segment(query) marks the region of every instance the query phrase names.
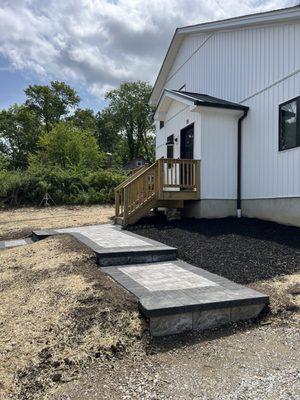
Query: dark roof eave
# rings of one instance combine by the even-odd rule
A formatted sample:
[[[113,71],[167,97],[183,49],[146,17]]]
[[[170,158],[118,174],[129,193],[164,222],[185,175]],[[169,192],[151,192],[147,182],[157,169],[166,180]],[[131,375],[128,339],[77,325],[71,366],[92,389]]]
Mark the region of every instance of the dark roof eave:
[[[249,109],[249,107],[247,106],[230,104],[218,103],[214,103],[203,101],[196,101],[198,100],[194,101],[194,105],[199,106],[209,107],[214,108],[219,108],[235,110],[248,111]]]

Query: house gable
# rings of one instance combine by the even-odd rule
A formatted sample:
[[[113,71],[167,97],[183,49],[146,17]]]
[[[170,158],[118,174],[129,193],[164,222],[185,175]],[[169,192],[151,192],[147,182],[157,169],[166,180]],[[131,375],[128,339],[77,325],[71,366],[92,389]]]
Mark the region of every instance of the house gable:
[[[296,40],[287,39],[300,37],[300,8],[299,6],[286,9],[236,18],[177,29],[174,36],[154,87],[150,101],[151,105],[156,105],[164,88],[177,89],[186,84],[185,90],[209,94],[218,97],[237,102],[243,102],[250,96],[274,83],[281,77],[296,73],[300,65],[300,52],[295,47]],[[282,52],[286,55],[283,59]]]

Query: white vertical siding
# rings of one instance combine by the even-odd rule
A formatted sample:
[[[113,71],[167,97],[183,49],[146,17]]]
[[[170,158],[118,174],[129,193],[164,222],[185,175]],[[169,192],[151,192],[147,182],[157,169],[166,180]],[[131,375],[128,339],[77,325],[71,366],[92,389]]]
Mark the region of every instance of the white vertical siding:
[[[286,197],[296,197],[300,196],[300,147],[280,152],[278,148],[278,108],[280,103],[300,95],[300,72],[298,74],[274,86],[249,100],[247,104],[250,108],[248,117],[244,120],[243,129],[243,141],[242,190],[242,197],[246,199]]]
[[[196,34],[191,38],[185,39],[176,59],[172,70],[166,83],[167,88],[176,89],[185,82],[188,90],[212,95],[234,101],[239,102],[276,81],[300,68],[300,23],[293,23],[235,30],[224,32],[216,32],[205,41],[202,35],[198,35],[198,43],[199,51],[194,52],[196,39]]]
[[[201,112],[202,120],[202,148],[201,171],[201,198],[206,199],[235,199],[237,187],[237,126],[237,117],[224,113],[210,111]]]
[[[166,116],[164,128],[161,130],[157,131],[157,145],[156,154],[158,159],[163,156],[166,157],[167,153],[166,142],[168,135],[174,135],[174,139],[177,139],[174,144],[174,158],[180,158],[180,130],[192,123],[194,123],[194,159],[201,159],[201,149],[200,126],[200,114],[197,112],[190,112],[189,106],[173,100],[169,108]]]
[[[280,103],[300,95],[300,22],[295,22],[217,32],[210,35],[191,35],[186,38],[179,51],[165,86],[171,89],[178,89],[181,85],[186,84],[186,90],[207,94],[236,102],[242,102],[250,107],[249,113],[243,124],[242,197],[246,199],[300,196],[300,148],[278,152],[278,107]],[[209,198],[236,198],[236,188],[233,180],[227,182],[222,175],[231,176],[228,172],[223,171],[225,161],[224,157],[232,157],[232,163],[228,163],[226,168],[236,168],[236,150],[233,145],[233,132],[222,136],[221,129],[223,124],[216,115],[215,122],[203,119],[205,133],[202,138],[202,155],[200,142],[195,143],[195,151],[202,159],[202,196]],[[176,111],[175,105],[169,116],[164,131],[165,138],[159,131],[157,140],[158,146],[157,155],[165,155],[163,141],[170,134],[176,133],[183,127],[188,115],[198,113],[190,113],[188,109]],[[197,129],[195,137],[199,137],[200,120],[198,115],[196,123]],[[223,131],[227,129],[225,121]],[[178,156],[178,141],[176,157]],[[234,130],[236,136],[237,125]],[[227,130],[231,132],[229,125]],[[214,132],[208,135],[208,131]]]
[[[182,65],[187,62],[187,60],[195,54],[204,44],[211,35],[205,34],[198,35],[196,34],[192,34],[185,38],[183,44],[180,48],[176,57],[173,65],[169,74],[169,78],[168,79],[177,73],[178,68],[181,68]],[[185,84],[185,76],[182,75],[180,76],[184,79],[178,83],[178,87],[174,87],[173,89],[178,89]]]
[[[206,199],[236,199],[236,163],[237,141],[237,117],[231,114],[227,111],[206,110],[201,112],[197,111],[191,112],[189,106],[173,101],[170,106],[167,113],[164,128],[159,131],[157,135],[157,158],[166,157],[167,153],[166,141],[168,136],[174,134],[174,139],[178,138],[174,145],[174,158],[180,158],[180,130],[189,124],[194,123],[194,159],[201,159],[201,198]]]

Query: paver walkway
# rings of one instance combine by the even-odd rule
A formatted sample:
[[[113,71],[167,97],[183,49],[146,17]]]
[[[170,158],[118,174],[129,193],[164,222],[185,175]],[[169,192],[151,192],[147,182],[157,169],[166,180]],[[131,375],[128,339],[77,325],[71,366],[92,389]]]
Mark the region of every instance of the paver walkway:
[[[121,229],[121,227],[110,224],[52,230],[34,231],[32,236],[34,240],[39,240],[52,235],[70,234],[92,249],[96,255],[98,263],[104,272],[109,275],[138,298],[140,309],[150,321],[150,330],[153,335],[163,335],[177,333],[192,329],[199,330],[214,327],[226,323],[256,317],[262,310],[268,301],[268,297],[251,289],[236,284],[224,278],[176,259],[176,249]],[[5,247],[24,244],[19,241],[11,241]]]
[[[10,240],[4,241],[0,241],[0,249],[2,249],[16,247],[22,246],[28,244],[32,244],[33,242],[34,241],[30,238],[26,238],[24,239]]]
[[[111,224],[96,225],[73,228],[66,228],[54,230],[33,231],[33,237],[38,240],[49,236],[62,234],[66,233],[70,234],[93,250],[96,255],[98,264],[102,266],[119,265],[129,264],[143,262],[154,262],[166,260],[172,260],[176,259],[177,249],[171,247],[150,239],[142,237],[133,233],[124,230],[119,226]]]
[[[138,297],[140,309],[150,320],[150,330],[153,335],[162,335],[181,332],[187,330],[199,330],[213,327],[223,324],[256,317],[262,310],[268,300],[268,297],[256,291],[233,282],[227,279],[186,263],[181,260],[147,264],[107,267],[102,269],[124,287]]]

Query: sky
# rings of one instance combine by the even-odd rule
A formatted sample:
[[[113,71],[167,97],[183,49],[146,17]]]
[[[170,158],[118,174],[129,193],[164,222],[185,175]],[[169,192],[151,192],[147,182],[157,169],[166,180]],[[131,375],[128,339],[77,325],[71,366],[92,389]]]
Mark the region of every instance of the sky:
[[[61,80],[75,88],[81,97],[81,107],[88,107],[97,111],[105,106],[104,96],[106,91],[117,86],[124,81],[144,80],[153,84],[158,72],[176,27],[291,6],[298,4],[300,0],[0,0],[0,109],[6,108],[15,103],[22,103],[24,99],[24,89],[30,84],[47,84],[52,80]]]

